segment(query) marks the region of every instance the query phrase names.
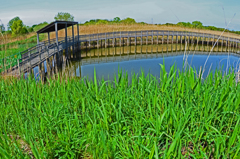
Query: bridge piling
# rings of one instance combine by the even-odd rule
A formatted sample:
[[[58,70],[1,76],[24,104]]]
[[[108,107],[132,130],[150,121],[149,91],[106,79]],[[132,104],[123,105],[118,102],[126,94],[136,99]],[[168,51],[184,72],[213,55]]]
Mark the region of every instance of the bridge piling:
[[[72,25],[72,40],[73,38],[72,43],[73,41],[72,50],[73,58],[75,58],[75,44],[74,46],[75,42],[75,40],[74,36],[75,38],[74,33],[74,25]]]
[[[176,37],[176,44],[178,44],[178,34]]]
[[[65,57],[68,58],[68,43],[67,30],[67,24],[65,24]]]
[[[163,45],[164,37],[164,31],[162,34],[162,43]]]
[[[146,41],[146,45],[148,45],[148,32],[147,30]]]
[[[128,31],[127,40],[127,46],[129,46],[129,33]]]
[[[152,45],[154,43],[153,36],[153,30],[152,33]]]
[[[137,34],[135,30],[135,47],[137,44]]]
[[[121,48],[121,40],[122,42],[121,38],[122,40],[121,34],[121,30],[120,32],[120,36],[119,40],[120,46]]]
[[[107,46],[106,47],[107,42],[106,39],[107,41],[106,32],[105,35],[105,49]]]
[[[226,45],[225,52],[227,52],[228,47],[228,43],[227,39],[225,39]]]

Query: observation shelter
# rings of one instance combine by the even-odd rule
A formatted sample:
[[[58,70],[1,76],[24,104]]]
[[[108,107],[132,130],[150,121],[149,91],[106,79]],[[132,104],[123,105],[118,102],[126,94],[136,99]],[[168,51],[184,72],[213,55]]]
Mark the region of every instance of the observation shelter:
[[[48,40],[49,46],[51,42],[50,41],[50,32],[55,32],[56,36],[56,42],[57,46],[59,43],[58,39],[59,39],[58,35],[58,31],[64,29],[65,29],[65,42],[67,46],[68,37],[67,33],[67,29],[68,27],[72,27],[72,37],[74,41],[74,25],[77,25],[77,33],[79,36],[79,27],[78,22],[70,21],[55,21],[53,22],[41,29],[37,31],[37,42],[38,46],[40,44],[39,39],[39,35],[43,33],[48,33]]]

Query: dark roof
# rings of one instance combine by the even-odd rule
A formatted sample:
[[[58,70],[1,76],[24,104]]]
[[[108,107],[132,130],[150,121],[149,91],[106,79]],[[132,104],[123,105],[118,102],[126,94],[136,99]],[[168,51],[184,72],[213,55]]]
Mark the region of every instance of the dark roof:
[[[51,32],[55,31],[55,23],[57,23],[57,30],[59,30],[64,29],[66,24],[67,24],[67,27],[77,24],[78,24],[78,22],[68,21],[57,21],[53,22],[41,29],[37,31],[38,34],[43,33]]]

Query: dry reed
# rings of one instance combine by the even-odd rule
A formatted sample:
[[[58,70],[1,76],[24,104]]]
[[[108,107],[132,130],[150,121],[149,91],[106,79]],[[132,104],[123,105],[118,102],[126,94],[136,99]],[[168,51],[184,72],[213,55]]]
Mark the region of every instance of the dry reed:
[[[188,28],[184,27],[176,26],[156,25],[148,24],[134,24],[130,25],[122,24],[115,24],[111,25],[86,25],[82,26],[82,24],[79,28],[79,34],[81,35],[99,33],[110,32],[127,31],[131,31],[150,30],[160,30],[179,31],[186,31],[202,33],[218,35],[221,35],[222,32],[220,31],[216,31],[201,29]],[[222,35],[224,36],[240,39],[240,35],[232,33],[227,33],[227,32]],[[61,30],[58,34],[59,37],[65,37],[65,30]],[[69,27],[67,32],[68,36],[72,36],[72,29],[73,28]],[[55,38],[56,37],[54,32],[53,32],[50,34],[51,38]],[[77,35],[77,26],[75,26],[74,29],[74,34]]]

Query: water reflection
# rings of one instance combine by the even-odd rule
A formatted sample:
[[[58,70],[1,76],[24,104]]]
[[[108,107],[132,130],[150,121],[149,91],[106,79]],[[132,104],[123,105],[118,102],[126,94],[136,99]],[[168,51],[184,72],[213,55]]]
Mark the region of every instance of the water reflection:
[[[172,45],[162,44],[160,45],[127,46],[119,47],[98,49],[84,50],[81,51],[81,56],[79,59],[71,61],[71,65],[67,67],[62,70],[70,76],[83,77],[87,77],[93,80],[94,71],[94,67],[96,70],[98,79],[103,79],[108,80],[108,79],[112,80],[115,74],[120,70],[127,72],[131,75],[132,72],[139,73],[143,70],[146,74],[150,73],[159,78],[160,72],[160,64],[163,64],[163,59],[164,59],[167,71],[171,66],[175,64],[178,69],[182,70],[183,64],[183,59],[186,59],[187,65],[192,67],[198,70],[203,67],[205,62],[212,47],[213,46],[199,45],[188,45],[174,44]],[[203,77],[206,77],[209,71],[213,71],[220,68],[224,71],[228,68],[236,68],[239,64],[239,50],[236,48],[220,47],[216,46],[210,56],[206,65],[206,70]]]

